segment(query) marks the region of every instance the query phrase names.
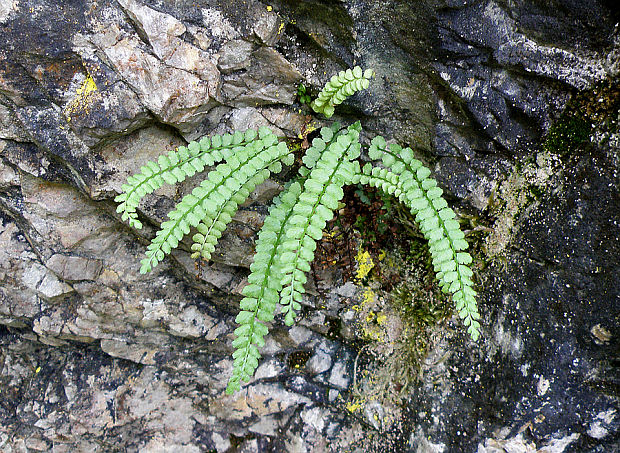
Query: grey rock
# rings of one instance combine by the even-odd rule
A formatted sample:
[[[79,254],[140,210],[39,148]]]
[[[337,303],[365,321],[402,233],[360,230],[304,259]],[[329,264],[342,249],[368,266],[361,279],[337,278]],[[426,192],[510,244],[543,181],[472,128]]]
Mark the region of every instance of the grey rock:
[[[351,381],[350,373],[349,372],[347,362],[342,360],[336,362],[333,366],[328,380],[329,384],[342,390],[347,389]]]
[[[159,155],[185,144],[183,140],[160,127],[152,127],[143,128],[129,135],[121,141],[114,141],[100,149],[99,154],[100,159],[96,167],[96,178],[91,187],[91,197],[98,199],[113,196],[121,192],[121,187],[131,175],[139,172],[141,167],[146,164],[149,160],[156,161]],[[166,214],[157,212],[155,197],[146,197],[141,205],[147,214],[162,219]],[[176,196],[177,190],[169,185],[165,185],[154,194],[171,198]]]
[[[293,104],[297,91],[297,86],[302,78],[300,73],[281,55],[276,51],[267,47],[260,47],[252,52],[248,70],[240,75],[234,74],[227,76],[222,87],[222,94],[228,103],[238,107],[252,107],[271,104]]]
[[[255,379],[273,378],[277,376],[284,371],[284,368],[280,362],[272,359],[264,361],[264,363],[260,364],[255,373]]]
[[[253,27],[253,31],[254,33],[264,45],[271,47],[277,44],[282,35],[285,24],[281,17],[274,11],[266,10],[261,12]]]
[[[326,427],[326,422],[330,416],[329,411],[323,408],[316,407],[305,409],[300,415],[301,419],[310,427],[319,433],[324,431]]]
[[[325,351],[322,349],[318,349],[308,362],[307,365],[312,372],[319,374],[329,370],[332,364],[332,359],[329,353],[330,351]]]
[[[618,19],[609,2],[572,0],[566,2],[441,0],[430,2],[348,0],[339,2],[242,1],[201,3],[124,0],[117,2],[2,2],[0,6],[0,305],[0,451],[305,451],[433,452],[440,451],[615,451],[620,428],[615,354],[620,336],[616,317],[618,252],[617,213],[618,133],[617,129]],[[294,144],[304,128],[324,124],[296,101],[300,81],[315,94],[334,72],[356,64],[376,69],[371,90],[353,96],[337,108],[335,118],[347,124],[361,118],[365,142],[377,133],[410,147],[432,168],[472,239],[484,333],[478,344],[470,344],[455,317],[431,327],[418,382],[408,382],[396,372],[385,379],[385,391],[377,395],[368,381],[391,367],[357,345],[366,341],[356,309],[365,289],[331,269],[317,269],[319,291],[310,284],[296,328],[284,328],[278,315],[272,324],[255,377],[233,396],[223,394],[232,366],[234,319],[267,205],[282,188],[286,172],[259,186],[234,217],[211,262],[199,266],[189,258],[189,239],[147,276],[139,274],[139,257],[170,209],[201,177],[150,194],[138,208],[145,228],[132,232],[120,223],[113,200],[127,177],[161,153],[207,134],[267,126]],[[564,119],[584,114],[590,137],[571,150],[542,151],[544,136]],[[405,325],[394,313],[385,344],[375,344],[397,361],[393,340]],[[385,310],[392,298],[373,287]]]
[[[221,48],[218,55],[218,61],[217,66],[222,73],[226,74],[243,69],[248,69],[251,64],[251,56],[255,46],[251,43],[244,40],[232,40],[225,43]]]
[[[73,77],[63,96],[62,116],[65,121],[87,146],[94,147],[144,126],[151,121],[152,117],[131,88],[117,73],[100,58],[89,43],[83,41],[80,36],[76,36],[73,49],[82,56],[86,66],[85,72],[77,72]]]
[[[35,263],[21,275],[21,283],[28,288],[38,293],[42,296],[50,299],[60,296],[66,295],[74,291],[72,287],[61,281],[43,266],[37,263]]]
[[[52,271],[61,278],[68,281],[89,280],[95,280],[101,272],[103,267],[101,260],[85,258],[77,256],[71,256],[55,254],[46,262],[46,267]]]
[[[0,190],[6,190],[11,187],[19,185],[19,178],[17,172],[11,167],[0,162]],[[0,143],[0,147],[4,148],[4,142]]]
[[[7,106],[0,104],[0,138],[4,139],[22,141],[27,141],[27,134],[20,125],[17,119]]]
[[[301,326],[292,326],[289,331],[288,334],[294,344],[298,346],[303,344],[310,340],[312,333],[310,330]]]
[[[209,56],[203,50],[185,42],[178,37],[185,31],[185,26],[170,15],[160,13],[136,2],[128,0],[122,3],[130,16],[147,37],[149,46],[156,55],[152,55],[138,36],[127,32],[119,17],[115,22],[109,23],[109,16],[116,13],[108,14],[108,22],[94,23],[92,29],[105,29],[105,34],[95,34],[82,38],[79,44],[87,42],[98,51],[104,54],[108,62],[138,96],[141,102],[158,118],[165,123],[174,124],[181,130],[189,131],[193,129],[204,119],[205,115],[217,102],[220,81],[219,72]]]

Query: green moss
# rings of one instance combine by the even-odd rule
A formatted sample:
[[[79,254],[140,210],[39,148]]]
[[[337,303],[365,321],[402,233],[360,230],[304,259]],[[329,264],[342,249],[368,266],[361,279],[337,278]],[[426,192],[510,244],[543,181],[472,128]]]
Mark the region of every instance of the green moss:
[[[542,149],[547,152],[563,156],[577,152],[589,139],[591,128],[590,124],[584,119],[577,114],[571,114],[565,113],[550,129],[542,146]]]
[[[431,339],[436,332],[439,324],[452,315],[453,308],[448,297],[442,293],[435,281],[431,257],[427,243],[421,239],[404,234],[395,241],[387,252],[374,260],[373,270],[363,282],[364,289],[359,304],[353,308],[357,313],[357,337],[364,341],[363,352],[374,358],[367,367],[358,374],[352,402],[379,401],[387,407],[396,407],[401,403],[420,376],[422,365],[432,344]],[[367,255],[360,253],[357,261],[368,262],[359,258]]]

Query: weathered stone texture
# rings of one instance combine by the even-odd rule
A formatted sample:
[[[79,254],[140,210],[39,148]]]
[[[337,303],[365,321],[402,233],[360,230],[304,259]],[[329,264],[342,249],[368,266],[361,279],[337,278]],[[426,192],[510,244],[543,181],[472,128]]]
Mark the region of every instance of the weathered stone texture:
[[[619,165],[620,51],[615,4],[607,1],[393,0],[298,1],[158,0],[81,1],[11,0],[0,2],[0,450],[10,452],[153,452],[366,451],[389,452],[603,452],[619,450],[620,232]],[[387,341],[375,348],[356,326],[367,313],[354,308],[367,295],[359,282],[343,282],[338,266],[318,272],[319,281],[311,283],[298,326],[287,330],[276,318],[254,380],[236,396],[223,395],[232,366],[234,317],[266,206],[281,189],[286,173],[259,186],[234,218],[211,262],[198,268],[190,258],[187,240],[150,275],[140,275],[138,260],[161,220],[198,179],[158,189],[138,209],[145,228],[134,232],[120,222],[113,200],[128,176],[161,153],[208,133],[267,126],[292,140],[307,126],[310,112],[296,101],[298,83],[317,91],[333,73],[357,63],[378,73],[369,90],[347,100],[335,113],[342,123],[361,119],[367,139],[377,133],[412,147],[429,165],[468,226],[473,243],[482,230],[476,251],[483,338],[473,345],[455,320],[435,326],[418,382],[402,390],[401,376],[389,376],[385,399],[369,396],[373,377],[382,373],[381,357],[396,353],[394,342],[406,327],[388,306]],[[542,143],[555,125],[572,118],[579,106],[590,135],[570,152]]]

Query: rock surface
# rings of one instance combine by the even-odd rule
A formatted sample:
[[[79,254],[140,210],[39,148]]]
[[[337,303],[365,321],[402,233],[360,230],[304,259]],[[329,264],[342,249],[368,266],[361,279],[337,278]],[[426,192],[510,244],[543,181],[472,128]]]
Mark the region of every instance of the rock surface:
[[[24,0],[0,2],[0,451],[54,451],[317,452],[321,451],[432,452],[606,452],[620,450],[620,283],[620,116],[620,19],[613,2],[572,0],[566,2],[426,0],[421,2],[352,0],[338,2],[121,0],[117,2]],[[473,246],[483,319],[483,338],[474,345],[454,317],[424,325],[420,337],[400,314],[386,285],[387,275],[398,274],[403,287],[420,289],[421,270],[391,249],[368,276],[344,280],[345,264],[318,269],[298,325],[288,330],[276,318],[255,377],[243,391],[230,397],[223,394],[232,366],[234,318],[256,237],[269,201],[280,189],[286,174],[259,186],[231,224],[211,262],[196,270],[185,243],[148,276],[138,274],[138,261],[157,225],[197,180],[158,190],[139,207],[145,229],[133,232],[120,221],[112,200],[127,177],[161,153],[202,135],[265,125],[295,141],[311,114],[296,99],[299,82],[317,92],[331,74],[357,63],[378,73],[369,91],[350,98],[335,113],[343,123],[361,119],[368,138],[377,133],[412,147],[429,164],[461,216]],[[424,339],[418,363],[408,359]]]

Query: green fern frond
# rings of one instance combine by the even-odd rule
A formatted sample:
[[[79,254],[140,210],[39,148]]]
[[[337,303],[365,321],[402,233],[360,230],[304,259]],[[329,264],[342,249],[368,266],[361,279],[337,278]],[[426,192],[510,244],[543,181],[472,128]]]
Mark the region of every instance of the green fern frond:
[[[153,192],[165,184],[174,184],[203,171],[207,167],[211,166],[235,154],[236,150],[249,144],[256,138],[257,132],[250,129],[244,133],[240,132],[203,138],[199,141],[190,142],[187,147],[183,146],[159,157],[157,162],[150,161],[140,169],[140,173],[130,176],[126,184],[123,184],[121,188],[123,192],[116,197],[115,201],[120,203],[117,207],[117,212],[122,214],[122,220],[127,221],[132,228],[141,229],[143,224],[138,220],[136,210],[140,201],[145,195]],[[261,133],[271,133],[266,127]]]
[[[208,174],[207,178],[189,194],[184,197],[174,210],[168,214],[169,219],[161,224],[161,228],[147,248],[146,257],[141,262],[141,273],[147,273],[160,262],[181,240],[190,231],[190,227],[196,227],[201,223],[209,224],[208,239],[204,243],[213,246],[226,226],[230,212],[237,207],[229,203],[231,199],[236,205],[235,196],[240,194],[240,189],[252,178],[263,171],[290,153],[285,143],[277,144],[277,139],[272,133],[265,133],[263,137],[254,141],[240,149]],[[228,210],[223,208],[228,204]],[[223,213],[227,214],[224,218]]]
[[[356,126],[352,126],[327,147],[323,151],[313,168],[303,186],[303,191],[293,209],[293,216],[289,219],[290,226],[287,230],[286,239],[282,245],[283,253],[281,257],[282,269],[282,290],[280,296],[280,302],[287,326],[293,324],[296,311],[302,308],[300,304],[306,281],[305,273],[310,270],[310,263],[313,259],[317,241],[321,239],[326,223],[333,217],[333,213],[343,196],[343,185],[348,184],[353,176],[353,165],[351,160],[357,158],[360,152],[359,133]]]
[[[317,113],[323,113],[328,119],[334,114],[335,106],[342,103],[348,97],[354,94],[355,92],[360,91],[369,87],[370,79],[374,76],[374,72],[371,68],[364,71],[357,65],[355,68],[344,71],[340,71],[338,75],[334,75],[327,83],[317,98],[311,104],[312,109]]]
[[[354,180],[370,184],[396,196],[409,206],[430,246],[430,250],[436,275],[443,292],[451,293],[458,313],[467,327],[472,339],[476,340],[480,334],[479,316],[475,298],[476,294],[471,278],[473,273],[468,266],[472,261],[471,255],[463,251],[469,248],[458,223],[455,219],[456,215],[442,196],[443,191],[437,185],[436,181],[429,177],[431,171],[418,160],[413,158],[413,151],[409,148],[402,148],[398,145],[387,145],[383,137],[377,136],[372,140],[369,152],[370,159],[379,159],[391,170],[374,168],[367,164]]]
[[[269,163],[265,163],[266,167],[252,174],[255,169],[251,166],[241,166],[233,177],[240,185],[229,183],[227,187],[233,191],[227,197],[225,203],[219,206],[214,216],[208,216],[201,220],[197,227],[198,232],[193,237],[192,251],[191,258],[196,259],[201,258],[206,260],[210,259],[219,238],[238,210],[238,206],[244,202],[255,188],[269,177],[271,173],[279,173],[282,168],[281,161],[291,165],[295,157],[288,153]],[[245,160],[247,151],[243,149],[225,161],[230,164],[236,160]],[[281,148],[284,152],[284,147],[280,144]]]
[[[242,290],[245,297],[241,302],[241,309],[247,312],[252,311],[251,315],[246,313],[239,318],[241,325],[236,331],[233,373],[227,389],[228,394],[239,389],[242,381],[247,381],[253,373],[260,355],[258,350],[264,342],[262,338],[267,332],[267,328],[261,321],[270,321],[273,317],[282,287],[281,259],[285,251],[283,245],[287,237],[287,231],[294,226],[290,221],[296,213],[294,207],[298,202],[305,182],[326,148],[342,134],[340,123],[321,128],[321,136],[314,139],[303,159],[304,166],[300,170],[301,178],[291,184],[275,199],[259,235],[256,245],[256,254],[250,268],[251,272],[248,278],[248,285]],[[293,322],[294,310],[298,310],[300,306],[298,301],[293,301],[291,310],[286,311],[285,322],[290,326]],[[298,277],[303,284],[306,280],[303,272]]]
[[[279,258],[282,252],[282,245],[285,238],[289,219],[293,214],[293,207],[297,202],[301,193],[301,186],[299,182],[294,182],[275,199],[258,237],[256,244],[256,253],[250,268],[251,272],[248,278],[248,284],[241,293],[245,296],[240,303],[241,311],[236,320],[240,326],[235,331],[236,338],[233,343],[235,350],[233,354],[233,372],[227,388],[227,393],[231,394],[240,388],[241,381],[248,381],[254,372],[260,357],[259,348],[264,345],[263,337],[267,334],[268,328],[262,323],[272,321],[279,298],[282,276]]]
[[[252,191],[269,177],[270,173],[269,169],[262,169],[252,176],[237,189],[232,192],[228,200],[223,204],[219,206],[217,212],[212,217],[208,216],[201,220],[197,227],[198,232],[192,238],[194,242],[191,247],[192,252],[191,257],[195,259],[201,258],[205,260],[211,259],[211,255],[214,251],[218,240],[226,227],[230,222],[238,210],[238,206],[244,202]]]
[[[315,165],[322,153],[329,144],[336,139],[341,128],[340,123],[336,122],[333,125],[321,128],[319,137],[314,138],[309,148],[305,152],[302,161],[304,165],[304,169],[301,173],[302,176],[307,176],[309,172]]]

